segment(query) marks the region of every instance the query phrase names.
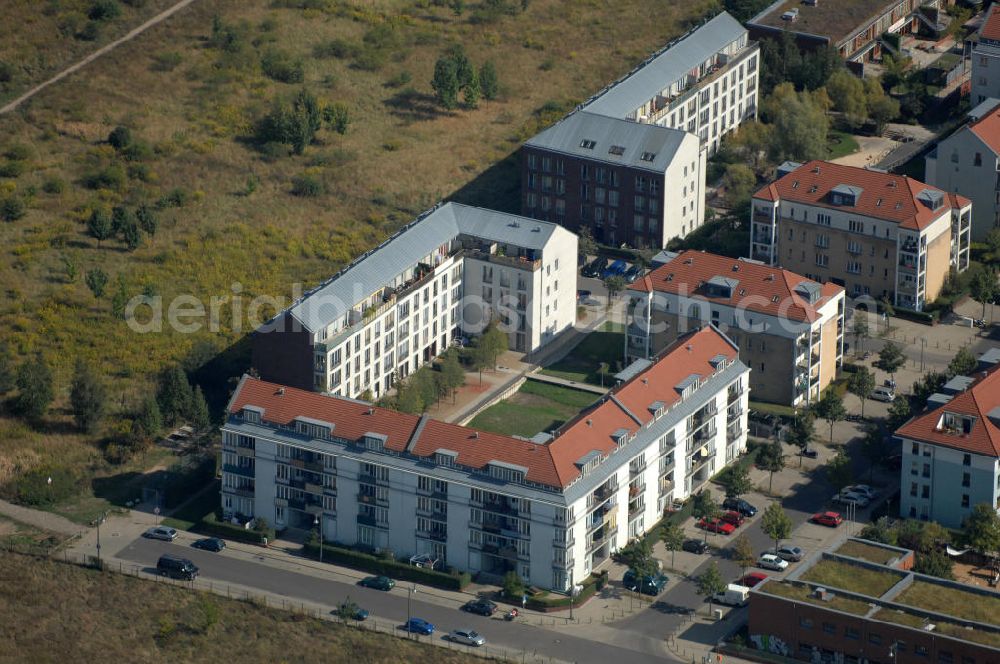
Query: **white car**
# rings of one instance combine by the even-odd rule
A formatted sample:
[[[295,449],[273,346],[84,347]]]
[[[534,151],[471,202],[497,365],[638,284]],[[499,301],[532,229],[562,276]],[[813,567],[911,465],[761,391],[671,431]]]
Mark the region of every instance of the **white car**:
[[[865,497],[870,501],[874,499],[879,493],[869,485],[860,484],[848,487],[848,491]]]
[[[894,401],[895,397],[895,393],[892,388],[885,386],[877,386],[872,393],[871,398],[875,400],[890,403]]]
[[[868,498],[860,494],[847,490],[845,490],[833,497],[832,502],[847,505],[853,504],[860,508],[864,508],[868,506],[870,502]]]
[[[475,631],[470,629],[456,629],[447,634],[446,638],[453,642],[477,647],[482,646],[486,643],[486,639]]]
[[[776,571],[783,571],[790,565],[787,561],[772,553],[764,553],[758,558],[757,565],[759,567]]]
[[[177,536],[177,532],[174,528],[158,526],[148,529],[143,536],[152,539],[157,539],[167,541],[173,541]]]

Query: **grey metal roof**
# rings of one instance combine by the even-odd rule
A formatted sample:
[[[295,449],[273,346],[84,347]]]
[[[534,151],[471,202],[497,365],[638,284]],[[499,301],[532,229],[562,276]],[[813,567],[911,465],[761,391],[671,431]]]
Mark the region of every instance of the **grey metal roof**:
[[[863,192],[863,188],[853,185],[839,184],[831,189],[831,192],[846,195],[853,196],[857,200]]]
[[[952,396],[940,393],[934,393],[929,397],[927,402],[929,406],[933,407],[937,407],[948,403],[952,398]]]
[[[986,364],[990,365],[1000,363],[1000,347],[992,347],[979,356],[978,361],[982,364]]]
[[[307,293],[286,311],[301,323],[306,329],[315,333],[341,316],[363,298],[385,286],[403,270],[414,265],[437,248],[463,234],[479,237],[490,241],[508,243],[529,249],[542,249],[558,227],[556,224],[456,203],[446,203],[426,212],[376,248],[364,254],[320,286]]]
[[[667,250],[663,250],[652,257],[650,264],[653,269],[671,261],[679,255],[679,253]]]
[[[989,97],[969,111],[967,115],[973,121],[977,121],[992,111],[998,105],[1000,105],[1000,99]]]
[[[779,165],[776,170],[776,179],[779,179],[785,175],[794,171],[801,167],[803,163],[788,160]]]
[[[616,381],[627,382],[651,366],[654,363],[649,359],[640,358],[635,360],[621,371],[615,374],[614,377]]]
[[[634,122],[583,111],[576,111],[551,127],[544,130],[527,141],[526,146],[549,150],[579,157],[663,173],[672,160],[687,133],[681,130]],[[613,147],[625,148],[619,156],[610,152]],[[592,148],[583,147],[585,141],[594,143]]]
[[[973,378],[965,376],[955,376],[943,385],[942,389],[945,393],[956,394],[964,391],[970,387],[974,381]]]
[[[690,32],[649,59],[624,78],[613,84],[584,104],[583,108],[593,113],[623,118],[649,101],[656,95],[744,34],[746,30],[738,21],[726,12],[722,12],[694,31]]]
[[[734,289],[738,286],[739,282],[737,279],[716,275],[707,280],[707,284],[718,287]]]

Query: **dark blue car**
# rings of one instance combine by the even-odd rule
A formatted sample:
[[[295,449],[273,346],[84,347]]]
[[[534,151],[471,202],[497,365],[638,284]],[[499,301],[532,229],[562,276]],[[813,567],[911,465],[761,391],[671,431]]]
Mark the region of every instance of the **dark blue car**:
[[[403,629],[408,632],[425,635],[429,635],[433,634],[435,628],[434,625],[420,618],[412,618],[404,625]]]
[[[614,261],[603,270],[601,275],[603,280],[612,276],[621,276],[627,271],[627,265],[625,261],[620,259]]]

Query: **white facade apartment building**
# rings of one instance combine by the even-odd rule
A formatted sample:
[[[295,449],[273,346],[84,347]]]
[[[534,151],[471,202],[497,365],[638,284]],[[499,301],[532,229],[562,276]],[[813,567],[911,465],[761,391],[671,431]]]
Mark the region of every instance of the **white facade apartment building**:
[[[976,505],[985,503],[1000,512],[1000,369],[1000,349],[994,348],[979,358],[979,371],[973,376],[956,376],[944,386],[942,392],[930,396],[927,411],[912,419],[897,430],[896,435],[902,441],[901,490],[900,516],[935,521],[948,528],[959,528]]]
[[[757,119],[759,68],[759,45],[749,40],[747,30],[727,12],[722,13],[668,45],[620,80],[609,86],[583,105],[582,110],[596,114],[679,129],[695,134],[711,156],[715,153],[723,136],[745,121]]]
[[[522,352],[535,351],[575,321],[577,236],[554,224],[448,202],[432,210],[365,255],[268,322],[254,334],[254,366],[264,379],[339,396],[379,398],[389,390],[394,380],[403,378],[444,352],[458,335],[478,333],[492,317],[508,332],[510,348]]]
[[[968,123],[938,143],[925,157],[925,175],[927,182],[946,191],[960,194],[972,201],[971,241],[984,241],[991,230],[1000,227],[1000,120],[1000,100],[991,98],[970,111]],[[997,61],[997,75],[1000,76],[1000,60]]]
[[[995,6],[991,5],[987,10],[987,15],[978,34],[978,38],[972,42],[971,55],[972,72],[971,77],[971,91],[970,98],[973,105],[977,105],[991,98],[1000,98],[1000,12],[996,11]]]
[[[398,557],[425,552],[453,567],[500,577],[509,570],[517,571],[528,583],[562,592],[607,561],[613,552],[657,523],[674,500],[686,498],[745,450],[749,369],[740,363],[735,347],[716,329],[706,328],[679,341],[658,360],[630,367],[617,388],[552,434],[540,434],[528,441],[374,407],[359,401],[328,396],[244,377],[230,402],[223,430],[223,509],[227,518],[263,518],[277,527],[311,528],[318,518],[325,539],[349,545],[392,550]]]

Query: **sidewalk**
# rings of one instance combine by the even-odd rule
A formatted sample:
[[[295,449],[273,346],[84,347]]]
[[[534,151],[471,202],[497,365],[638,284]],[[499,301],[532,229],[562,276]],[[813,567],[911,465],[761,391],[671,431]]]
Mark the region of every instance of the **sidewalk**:
[[[59,515],[40,510],[19,506],[0,499],[0,514],[13,520],[48,531],[68,536],[77,536],[84,532],[86,528]]]

